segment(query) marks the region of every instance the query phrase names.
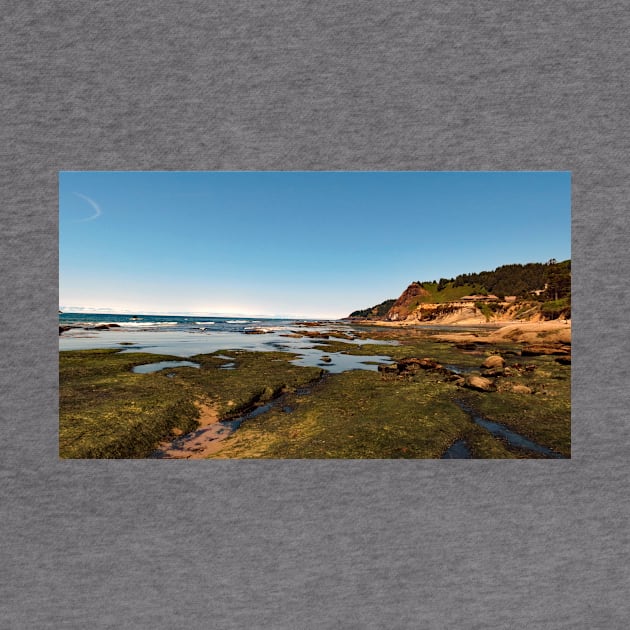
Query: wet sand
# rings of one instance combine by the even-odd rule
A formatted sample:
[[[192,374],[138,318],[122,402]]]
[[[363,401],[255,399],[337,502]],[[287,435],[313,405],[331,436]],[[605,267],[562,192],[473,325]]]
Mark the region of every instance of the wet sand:
[[[365,321],[351,323],[361,327],[380,327],[404,330],[422,330],[431,331],[431,337],[437,341],[461,342],[498,343],[510,341],[520,343],[556,343],[571,344],[571,320],[529,321],[499,321],[466,325],[462,323],[454,324],[423,324],[399,322]],[[452,329],[463,328],[461,332]],[[440,329],[448,329],[441,333]]]
[[[160,459],[202,459],[222,448],[221,442],[227,438],[231,433],[230,429],[219,422],[219,417],[215,406],[208,402],[195,403],[200,412],[199,427],[193,432],[170,441],[164,441],[150,457]]]

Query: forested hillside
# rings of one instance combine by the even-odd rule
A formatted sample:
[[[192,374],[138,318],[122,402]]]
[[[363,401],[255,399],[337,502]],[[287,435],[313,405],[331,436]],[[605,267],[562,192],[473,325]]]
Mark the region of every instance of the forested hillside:
[[[571,260],[559,262],[553,259],[545,263],[510,264],[501,266],[492,271],[484,271],[476,273],[461,274],[453,278],[443,278],[431,281],[417,281],[410,284],[398,299],[389,299],[373,307],[355,311],[349,315],[353,318],[377,319],[404,319],[412,313],[422,304],[446,304],[459,301],[469,296],[486,296],[493,297],[500,302],[509,296],[512,301],[534,302],[536,312],[544,318],[570,317],[571,299]]]

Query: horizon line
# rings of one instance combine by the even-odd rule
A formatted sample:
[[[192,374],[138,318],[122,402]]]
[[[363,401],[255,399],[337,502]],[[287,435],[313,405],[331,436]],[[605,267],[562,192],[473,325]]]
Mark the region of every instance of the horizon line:
[[[341,319],[347,316],[334,316],[299,314],[265,314],[261,313],[251,314],[247,314],[236,312],[211,312],[189,311],[163,311],[119,309],[104,307],[95,308],[91,307],[65,306],[59,305],[58,309],[61,314],[76,314],[131,315],[172,316],[217,317],[221,318],[228,317],[237,317],[251,319],[257,318],[274,319],[302,319],[325,320],[334,320]]]

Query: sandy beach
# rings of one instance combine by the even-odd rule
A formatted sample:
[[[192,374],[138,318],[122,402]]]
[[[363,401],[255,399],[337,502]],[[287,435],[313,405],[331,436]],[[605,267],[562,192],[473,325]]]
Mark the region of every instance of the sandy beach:
[[[571,319],[561,320],[532,321],[468,322],[460,322],[448,325],[448,328],[463,328],[462,332],[451,331],[440,333],[439,331],[445,328],[445,324],[429,324],[419,325],[415,323],[364,320],[352,322],[356,325],[373,327],[384,327],[396,329],[409,329],[433,331],[432,337],[438,341],[492,343],[509,341],[517,343],[571,344]]]

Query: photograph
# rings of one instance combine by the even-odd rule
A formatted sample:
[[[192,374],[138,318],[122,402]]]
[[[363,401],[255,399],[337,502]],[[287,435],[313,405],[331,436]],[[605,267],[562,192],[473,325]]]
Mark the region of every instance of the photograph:
[[[571,172],[556,171],[60,171],[59,176],[59,458],[70,459],[564,459],[571,458]]]

